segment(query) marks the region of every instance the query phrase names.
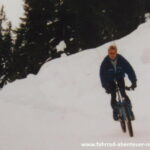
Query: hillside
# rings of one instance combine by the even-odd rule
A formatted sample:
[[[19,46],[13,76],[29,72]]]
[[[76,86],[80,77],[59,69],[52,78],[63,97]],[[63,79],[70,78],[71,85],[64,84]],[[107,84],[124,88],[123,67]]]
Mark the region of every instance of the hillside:
[[[133,66],[137,74],[138,82],[138,88],[134,91],[128,92],[133,104],[133,109],[135,113],[136,119],[133,123],[135,133],[135,137],[131,138],[126,134],[122,133],[118,122],[113,121],[112,116],[112,111],[110,105],[110,95],[107,95],[101,87],[99,76],[99,67],[104,57],[107,53],[107,48],[112,43],[108,43],[100,47],[86,51],[67,57],[60,58],[47,63],[43,66],[37,76],[29,75],[27,79],[22,80],[18,80],[15,82],[6,86],[0,93],[0,149],[3,150],[76,150],[84,149],[79,144],[83,142],[118,142],[122,141],[127,142],[146,142],[150,141],[149,129],[150,123],[150,111],[149,107],[150,103],[149,81],[150,73],[150,21],[138,26],[138,29],[129,35],[117,41],[116,41],[119,51],[119,53],[126,57]],[[130,85],[130,81],[126,80],[127,85]]]

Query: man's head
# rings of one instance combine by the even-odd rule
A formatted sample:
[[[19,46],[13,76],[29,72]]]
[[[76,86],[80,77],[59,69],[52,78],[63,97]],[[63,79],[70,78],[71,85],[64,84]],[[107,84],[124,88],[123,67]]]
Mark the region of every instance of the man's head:
[[[117,47],[113,45],[111,45],[108,49],[108,54],[109,58],[113,60],[116,59],[117,55]]]

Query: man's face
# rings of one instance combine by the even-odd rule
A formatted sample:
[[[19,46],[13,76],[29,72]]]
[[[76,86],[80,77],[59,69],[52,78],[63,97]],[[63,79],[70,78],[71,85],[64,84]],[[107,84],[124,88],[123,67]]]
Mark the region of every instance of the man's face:
[[[114,60],[117,56],[117,50],[115,49],[109,49],[108,51],[108,55],[110,59]]]

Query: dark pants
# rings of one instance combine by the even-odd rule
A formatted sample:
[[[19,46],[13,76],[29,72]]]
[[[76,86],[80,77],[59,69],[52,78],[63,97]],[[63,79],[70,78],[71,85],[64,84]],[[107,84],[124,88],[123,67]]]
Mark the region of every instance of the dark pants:
[[[119,78],[121,79],[117,79],[117,82],[119,89],[120,92],[122,97],[131,105],[130,99],[129,98],[126,93],[125,88],[125,83],[124,78]],[[117,108],[115,107],[117,102],[116,99],[117,98],[116,93],[116,84],[113,80],[110,84],[111,94],[111,106],[113,109]]]

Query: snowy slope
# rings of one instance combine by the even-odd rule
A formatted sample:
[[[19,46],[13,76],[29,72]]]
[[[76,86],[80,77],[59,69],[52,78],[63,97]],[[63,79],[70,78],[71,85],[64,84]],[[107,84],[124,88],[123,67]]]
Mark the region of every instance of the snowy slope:
[[[149,88],[150,66],[150,20],[148,22],[139,26],[138,29],[129,35],[117,41],[116,42],[120,54],[124,55],[130,62],[133,66],[137,74],[138,80],[138,88],[134,91],[128,93],[133,103],[136,119],[133,123],[135,134],[135,138],[129,138],[128,134],[123,134],[121,130],[118,122],[113,121],[112,116],[112,111],[110,105],[110,95],[107,95],[101,87],[99,79],[99,67],[104,57],[107,53],[107,48],[112,43],[108,43],[100,47],[86,51],[67,57],[60,58],[47,63],[43,66],[37,76],[29,75],[27,79],[17,81],[6,86],[0,93],[0,150],[66,150],[97,149],[95,148],[84,148],[79,145],[83,142],[150,142],[150,95]],[[127,78],[126,82],[129,86],[130,84]]]

